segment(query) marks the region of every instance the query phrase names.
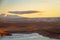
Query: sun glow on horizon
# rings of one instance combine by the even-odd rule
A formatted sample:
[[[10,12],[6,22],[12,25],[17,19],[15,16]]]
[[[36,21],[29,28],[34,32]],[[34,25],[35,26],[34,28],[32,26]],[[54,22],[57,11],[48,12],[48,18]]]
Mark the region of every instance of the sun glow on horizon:
[[[60,17],[60,0],[5,0],[4,2],[3,0],[1,7],[0,6],[1,11],[0,9],[0,14],[5,14],[5,16],[10,15],[15,15],[29,18],[33,18],[44,17]],[[24,11],[25,10],[32,10],[43,11],[45,11],[41,13],[37,13],[27,14],[11,14],[7,12],[10,11]]]

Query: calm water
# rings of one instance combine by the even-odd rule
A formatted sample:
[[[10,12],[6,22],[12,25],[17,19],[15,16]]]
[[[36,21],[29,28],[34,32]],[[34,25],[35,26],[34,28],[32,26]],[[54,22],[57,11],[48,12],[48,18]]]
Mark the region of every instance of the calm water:
[[[0,40],[60,40],[58,39],[52,39],[45,37],[42,36],[36,33],[31,33],[33,34],[13,34],[13,36],[8,36],[0,37]]]

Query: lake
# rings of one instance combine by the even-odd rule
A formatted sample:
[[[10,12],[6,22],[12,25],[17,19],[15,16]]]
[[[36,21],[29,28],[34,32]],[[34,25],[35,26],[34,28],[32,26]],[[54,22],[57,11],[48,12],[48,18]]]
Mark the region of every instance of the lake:
[[[47,37],[43,37],[43,36],[36,33],[31,33],[33,34],[12,34],[12,36],[6,36],[0,37],[0,40],[60,40],[58,39],[51,39]]]

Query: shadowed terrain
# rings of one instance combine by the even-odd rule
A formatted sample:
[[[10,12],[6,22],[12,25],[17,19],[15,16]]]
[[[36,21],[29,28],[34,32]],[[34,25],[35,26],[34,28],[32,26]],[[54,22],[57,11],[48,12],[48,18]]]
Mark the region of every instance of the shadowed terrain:
[[[56,17],[48,18],[27,18],[15,16],[10,16],[12,15],[5,17],[2,15],[0,17],[0,32],[1,36],[7,35],[11,35],[11,33],[38,33],[44,36],[52,38],[60,38],[60,17]]]

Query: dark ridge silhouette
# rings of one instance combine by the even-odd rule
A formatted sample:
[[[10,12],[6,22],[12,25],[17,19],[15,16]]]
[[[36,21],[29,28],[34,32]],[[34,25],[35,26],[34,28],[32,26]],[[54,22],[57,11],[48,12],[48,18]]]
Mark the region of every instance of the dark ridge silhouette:
[[[28,14],[35,13],[39,13],[39,11],[29,10],[25,11],[10,11],[7,13],[19,14]]]
[[[0,35],[2,36],[7,35],[11,35],[13,33],[38,33],[44,36],[51,38],[59,38],[60,40],[60,17],[53,17],[47,18],[49,17],[45,18],[27,18],[15,16],[11,16],[3,17],[5,16],[0,16]]]

